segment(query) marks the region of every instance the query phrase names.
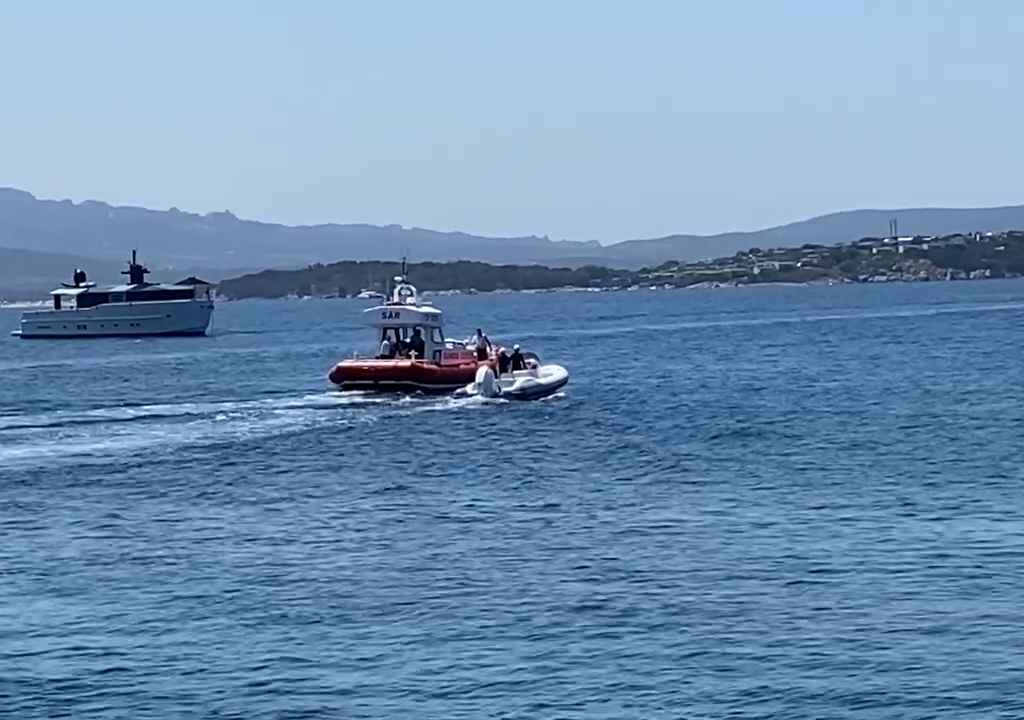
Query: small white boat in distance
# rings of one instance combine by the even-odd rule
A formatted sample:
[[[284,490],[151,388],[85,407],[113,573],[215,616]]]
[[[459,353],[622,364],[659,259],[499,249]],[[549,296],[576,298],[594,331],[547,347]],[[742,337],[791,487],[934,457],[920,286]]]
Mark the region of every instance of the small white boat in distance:
[[[149,270],[137,262],[134,250],[128,270],[123,272],[129,279],[128,284],[109,287],[98,287],[87,279],[85,272],[76,269],[72,283],[66,283],[51,292],[52,308],[43,310],[27,311],[22,314],[19,331],[11,333],[25,339],[40,338],[129,337],[206,335],[214,308],[213,292],[210,284],[192,277],[175,284],[158,284],[146,282],[145,277]]]
[[[464,387],[460,394],[490,398],[502,398],[512,400],[534,400],[549,396],[557,392],[568,383],[570,373],[563,367],[556,364],[541,365],[533,354],[527,354],[529,366],[527,369],[507,372],[498,377],[489,365],[483,365],[477,371],[474,382]]]

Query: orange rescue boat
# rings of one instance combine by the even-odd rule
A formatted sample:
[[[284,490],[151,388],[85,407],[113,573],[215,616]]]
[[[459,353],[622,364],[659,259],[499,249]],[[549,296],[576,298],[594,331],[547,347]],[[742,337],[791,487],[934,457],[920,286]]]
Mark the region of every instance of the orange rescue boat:
[[[446,339],[444,335],[441,309],[418,301],[416,288],[408,282],[404,273],[397,277],[391,299],[384,304],[364,311],[375,334],[375,343],[379,344],[379,352],[375,357],[343,359],[329,371],[328,379],[343,391],[408,392],[443,393],[454,391],[472,382],[480,365],[496,366],[496,360],[490,348],[481,358],[475,349],[460,342]]]

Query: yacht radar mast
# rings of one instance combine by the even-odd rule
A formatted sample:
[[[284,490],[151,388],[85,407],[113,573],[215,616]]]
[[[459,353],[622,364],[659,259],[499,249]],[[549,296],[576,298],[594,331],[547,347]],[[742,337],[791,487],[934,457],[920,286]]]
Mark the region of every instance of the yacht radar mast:
[[[137,262],[137,250],[133,248],[129,265],[128,271],[121,271],[121,275],[129,275],[129,285],[146,285],[145,276],[152,271]]]

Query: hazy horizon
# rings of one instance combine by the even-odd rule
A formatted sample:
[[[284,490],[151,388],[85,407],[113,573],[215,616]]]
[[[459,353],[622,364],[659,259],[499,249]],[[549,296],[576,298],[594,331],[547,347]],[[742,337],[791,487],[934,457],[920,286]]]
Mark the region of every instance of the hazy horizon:
[[[1024,17],[1011,3],[999,0],[978,7],[948,3],[722,3],[709,6],[653,2],[630,8],[608,5],[522,3],[511,9],[462,4],[376,6],[310,2],[299,8],[232,2],[209,8],[192,1],[164,9],[117,2],[5,7],[0,28],[0,77],[4,78],[6,112],[0,115],[0,183],[43,197],[208,213],[227,209],[243,218],[294,225],[366,222],[498,236],[547,235],[552,239],[614,241],[633,238],[756,230],[838,211],[867,208],[988,207],[1021,204],[1012,174],[1021,157],[1015,118],[1022,103],[1011,80],[1024,66],[1014,49]]]
[[[976,210],[981,211],[1024,206],[1023,202],[1010,205],[940,207],[940,206],[892,208],[848,208],[826,212],[815,216],[795,218],[775,226],[770,226],[747,228],[735,228],[714,233],[702,234],[692,233],[684,229],[662,236],[626,237],[599,242],[603,247],[630,240],[655,239],[672,235],[710,237],[735,233],[757,232],[806,221],[834,214],[859,212],[903,213],[933,210]],[[74,198],[44,197],[25,188],[18,188],[7,186],[0,186],[0,190],[11,190],[31,193],[38,201],[50,201],[61,202],[69,199],[75,206],[91,201],[107,203],[113,207],[131,207],[157,211],[167,211],[173,208],[186,213],[201,215],[230,211],[241,220],[281,224],[293,227],[307,227],[320,224],[347,225],[353,224],[343,220],[328,220],[322,223],[282,223],[276,220],[247,216],[236,213],[228,208],[217,210],[198,210],[173,205],[165,207],[152,207],[130,204],[120,204],[110,203],[102,198],[92,197]],[[468,234],[475,234],[460,228],[441,228],[418,225],[399,225],[406,229],[415,228],[440,232],[460,232]],[[545,236],[545,232],[534,232],[521,235],[516,237]],[[576,238],[548,237],[553,241],[563,240],[571,242]],[[395,223],[372,223],[377,226],[397,225]],[[500,235],[487,235],[475,233],[485,237],[504,237]]]

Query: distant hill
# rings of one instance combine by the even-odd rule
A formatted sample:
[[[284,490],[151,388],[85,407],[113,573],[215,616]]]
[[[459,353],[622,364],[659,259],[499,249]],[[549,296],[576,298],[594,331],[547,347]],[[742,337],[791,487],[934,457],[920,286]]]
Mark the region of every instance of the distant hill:
[[[751,232],[734,232],[708,236],[676,235],[653,239],[632,240],[608,246],[603,249],[620,264],[627,266],[651,265],[671,260],[687,260],[722,257],[755,247],[796,247],[809,243],[828,245],[849,242],[865,237],[886,235],[889,218],[897,218],[900,235],[946,235],[962,232],[1002,232],[1024,227],[1024,205],[988,208],[960,209],[924,208],[888,210],[868,209],[838,212],[784,225]]]
[[[587,256],[600,252],[598,243],[554,242],[545,237],[488,238],[457,232],[450,233],[391,225],[387,226],[331,224],[295,227],[240,219],[228,211],[201,215],[172,208],[166,212],[135,207],[117,207],[95,201],[80,202],[41,200],[24,191],[0,188],[0,246],[79,254],[104,259],[122,259],[132,247],[138,247],[149,262],[166,266],[228,268],[301,267],[311,263],[343,259],[388,260],[407,254],[418,260],[449,260],[462,259],[539,261],[554,256]]]
[[[666,261],[721,257],[754,247],[798,246],[807,243],[830,244],[886,234],[889,218],[897,217],[901,234],[943,234],[978,231],[996,232],[1024,227],[1024,206],[969,209],[848,210],[762,230],[711,235],[673,235],[661,238],[635,239],[603,246],[595,242],[557,241],[541,235],[499,238],[390,225],[342,224],[291,226],[240,219],[228,211],[200,215],[175,209],[156,210],[134,207],[116,207],[97,201],[43,200],[21,190],[0,188],[0,246],[113,260],[121,260],[135,246],[151,266],[174,268],[251,269],[304,267],[310,263],[344,260],[394,260],[406,255],[416,261],[474,260],[484,262],[577,267],[592,264],[626,268],[655,265]]]
[[[61,282],[70,282],[73,270],[80,267],[87,271],[89,280],[104,284],[116,284],[125,280],[121,273],[127,266],[126,259],[117,261],[64,253],[55,253],[21,249],[0,247],[0,299],[45,299],[46,294]],[[215,281],[247,271],[243,269],[227,269],[195,267],[172,268],[154,264],[142,258],[152,272],[148,279],[155,281],[176,281],[192,274],[199,275],[203,279]]]
[[[28,299],[52,289],[61,281],[69,281],[73,270],[80,267],[88,268],[91,279],[114,281],[119,275],[121,265],[112,261],[102,261],[75,255],[41,252],[0,247],[0,298],[19,299]]]

